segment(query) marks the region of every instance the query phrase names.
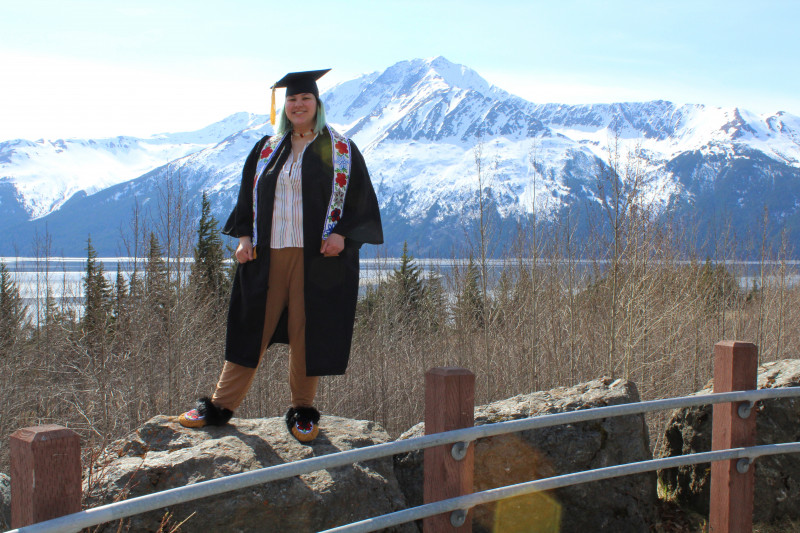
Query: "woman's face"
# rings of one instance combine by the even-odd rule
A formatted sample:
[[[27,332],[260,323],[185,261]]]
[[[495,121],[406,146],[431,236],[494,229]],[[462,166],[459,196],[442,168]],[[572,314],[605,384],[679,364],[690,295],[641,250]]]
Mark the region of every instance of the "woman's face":
[[[313,129],[316,117],[316,108],[317,102],[315,96],[311,93],[300,93],[286,97],[285,110],[287,117],[292,124],[295,130],[302,132]]]

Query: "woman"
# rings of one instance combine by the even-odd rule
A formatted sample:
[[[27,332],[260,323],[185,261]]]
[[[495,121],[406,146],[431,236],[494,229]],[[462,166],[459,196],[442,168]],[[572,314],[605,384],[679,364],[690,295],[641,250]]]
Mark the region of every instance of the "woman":
[[[273,125],[275,88],[286,87],[286,99],[275,136],[262,138],[253,148],[245,164],[237,203],[222,232],[240,240],[235,254],[238,264],[229,307],[224,366],[213,396],[199,399],[197,407],[178,417],[185,427],[226,424],[243,400],[251,384],[263,352],[273,342],[290,344],[289,379],[292,404],[286,414],[287,429],[301,442],[311,442],[318,433],[319,412],[313,407],[319,376],[344,374],[348,362],[358,289],[360,248],[363,243],[382,244],[383,237],[377,200],[362,156],[354,144],[327,125],[316,82],[327,70],[288,74],[273,86]]]

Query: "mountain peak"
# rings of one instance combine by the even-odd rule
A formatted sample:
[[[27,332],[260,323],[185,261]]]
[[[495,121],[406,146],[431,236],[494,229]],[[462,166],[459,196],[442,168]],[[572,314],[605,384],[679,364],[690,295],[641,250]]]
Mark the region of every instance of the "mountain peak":
[[[166,133],[153,136],[158,138],[171,139],[177,138],[183,140],[190,140],[191,142],[206,143],[215,142],[228,136],[251,127],[257,124],[265,122],[269,118],[265,115],[259,115],[247,112],[237,112],[201,129],[187,132],[171,133]]]
[[[443,79],[447,81],[450,86],[465,89],[472,89],[486,96],[499,90],[499,89],[489,83],[474,70],[466,66],[460,64],[452,63],[442,56],[438,56],[430,61],[431,68],[441,75]]]
[[[336,125],[349,136],[358,135],[358,141],[380,137],[379,131],[385,132],[392,128],[400,118],[415,115],[420,124],[431,119],[438,123],[464,100],[486,102],[503,101],[513,98],[510,94],[490,84],[475,71],[463,65],[453,63],[442,56],[425,59],[417,58],[396,63],[382,72],[371,73],[333,87],[322,95],[329,121]]]
[[[403,86],[412,87],[424,83],[438,88],[451,89],[473,90],[484,96],[488,97],[502,91],[491,85],[475,71],[463,65],[451,62],[442,55],[426,59],[415,59],[396,63],[384,72],[392,77],[402,76],[405,82]]]
[[[773,197],[788,202],[769,204],[783,217],[796,217],[799,193],[789,187],[800,179],[800,118],[786,113],[758,116],[738,107],[722,108],[690,104],[677,106],[665,100],[578,105],[534,104],[492,85],[471,69],[439,56],[399,62],[383,70],[338,84],[322,94],[328,120],[357,143],[370,168],[384,218],[387,242],[393,247],[407,239],[428,250],[446,250],[472,219],[475,188],[476,143],[492,181],[491,194],[502,224],[516,234],[519,220],[526,220],[534,207],[545,216],[558,210],[596,204],[595,181],[612,158],[609,146],[619,139],[624,150],[642,147],[644,170],[654,180],[647,197],[666,206],[675,198],[695,211],[718,212],[722,195],[714,193],[732,183],[731,195],[760,205]],[[106,253],[113,253],[131,210],[149,200],[157,205],[166,179],[180,179],[185,186],[187,205],[197,205],[203,190],[211,194],[216,216],[224,216],[235,201],[243,162],[258,139],[273,131],[266,116],[241,112],[195,131],[159,134],[147,138],[119,137],[107,139],[0,142],[0,249],[10,250],[14,239],[30,239],[47,224],[58,229],[65,249],[82,250],[86,233],[105,241]],[[42,220],[18,222],[34,216]],[[746,205],[736,216],[747,215]]]

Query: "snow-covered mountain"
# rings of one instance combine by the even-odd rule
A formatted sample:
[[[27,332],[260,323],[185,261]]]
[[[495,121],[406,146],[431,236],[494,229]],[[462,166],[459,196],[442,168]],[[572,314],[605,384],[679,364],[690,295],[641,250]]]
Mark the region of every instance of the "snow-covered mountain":
[[[338,86],[322,96],[331,109],[330,118],[360,145],[381,189],[382,209],[393,224],[389,231],[396,242],[407,238],[423,251],[427,244],[441,252],[449,238],[464,237],[464,221],[475,217],[478,180],[475,147],[480,144],[482,182],[491,188],[491,199],[499,220],[513,221],[536,208],[539,214],[553,217],[565,209],[596,199],[596,178],[618,148],[623,165],[629,150],[640,149],[642,170],[650,177],[644,194],[649,201],[682,209],[687,215],[697,209],[712,210],[720,225],[735,217],[749,224],[763,215],[762,205],[768,205],[777,224],[797,216],[797,208],[788,201],[800,199],[800,118],[782,112],[760,116],[741,109],[687,105],[679,106],[663,101],[593,105],[533,104],[490,85],[468,68],[437,59],[402,62],[378,74],[371,74]],[[756,176],[780,176],[779,181],[752,179]],[[724,196],[713,184],[727,182]],[[745,213],[734,212],[742,207],[756,207]]]
[[[649,201],[687,213],[700,212],[717,219],[760,220],[765,204],[778,226],[790,224],[800,216],[800,118],[783,112],[758,116],[745,110],[694,105],[677,106],[665,101],[595,105],[533,104],[490,84],[470,69],[441,58],[409,60],[337,85],[322,95],[330,124],[354,139],[363,152],[379,195],[390,252],[408,240],[417,254],[450,253],[453,241],[463,240],[475,218],[479,174],[495,223],[508,229],[534,210],[551,218],[582,203],[596,204],[596,177],[607,168],[615,148],[641,150],[643,170],[651,177],[646,192]],[[158,135],[147,139],[126,138],[58,141],[12,141],[0,144],[0,213],[8,215],[0,225],[7,237],[0,239],[0,253],[8,253],[13,240],[23,249],[34,232],[47,230],[66,253],[80,254],[88,233],[104,253],[120,253],[117,243],[135,205],[157,210],[167,182],[180,180],[183,202],[197,207],[201,191],[209,191],[218,219],[224,219],[234,201],[245,156],[258,138],[272,131],[265,116],[240,113],[197,132]]]
[[[237,113],[221,121],[194,132],[156,134],[146,138],[122,136],[105,139],[68,139],[27,141],[19,139],[0,143],[0,184],[13,187],[15,200],[31,219],[41,218],[59,209],[70,197],[81,191],[92,194],[117,184],[132,180],[166,163],[214,146],[231,136],[251,127],[258,122],[264,123],[264,118],[247,113]]]

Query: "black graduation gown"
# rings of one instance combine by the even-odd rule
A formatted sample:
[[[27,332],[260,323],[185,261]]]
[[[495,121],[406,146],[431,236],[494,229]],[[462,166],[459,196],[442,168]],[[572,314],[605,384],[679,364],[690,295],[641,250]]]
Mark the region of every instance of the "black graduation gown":
[[[345,237],[345,249],[336,257],[324,257],[320,252],[323,227],[333,186],[332,149],[330,133],[326,127],[307,147],[302,160],[302,202],[303,210],[305,330],[307,376],[344,374],[348,363],[356,308],[359,277],[359,249],[363,243],[382,244],[383,236],[377,199],[362,155],[351,140],[351,173],[341,217],[332,231]],[[270,256],[269,247],[275,190],[278,176],[291,151],[290,137],[282,145],[258,180],[258,228],[257,259],[238,265],[231,294],[227,325],[225,359],[250,368],[258,365],[265,313]],[[253,236],[253,179],[260,152],[268,137],[264,137],[254,146],[245,163],[237,202],[222,232],[232,237]],[[285,309],[270,343],[288,343],[288,309]]]

